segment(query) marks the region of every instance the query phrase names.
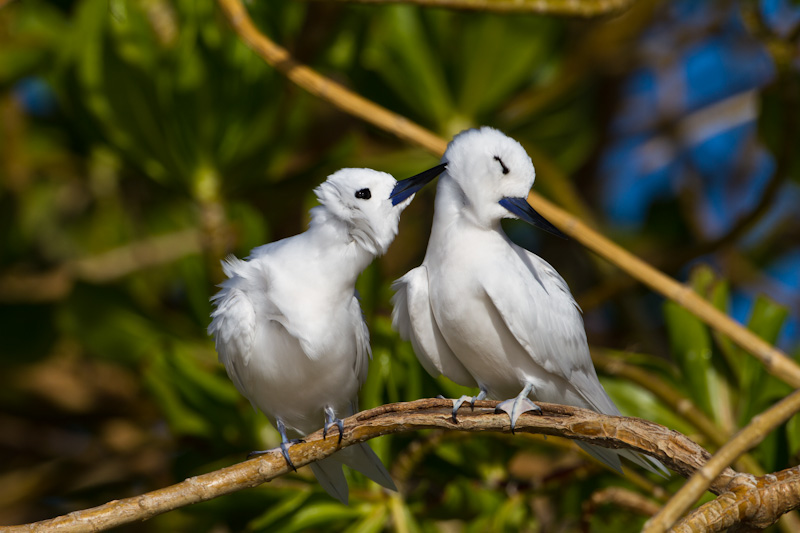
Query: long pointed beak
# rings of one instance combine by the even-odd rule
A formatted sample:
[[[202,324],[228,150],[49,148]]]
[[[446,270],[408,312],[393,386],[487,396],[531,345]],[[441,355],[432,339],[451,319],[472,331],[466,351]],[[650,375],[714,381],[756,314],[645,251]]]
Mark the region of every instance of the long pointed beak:
[[[563,239],[569,238],[532,208],[525,198],[512,198],[506,197],[498,201],[502,206],[522,220],[532,225]]]
[[[446,169],[446,162],[409,178],[402,180],[397,183],[389,197],[392,201],[393,206],[399,204],[414,194],[440,174]]]

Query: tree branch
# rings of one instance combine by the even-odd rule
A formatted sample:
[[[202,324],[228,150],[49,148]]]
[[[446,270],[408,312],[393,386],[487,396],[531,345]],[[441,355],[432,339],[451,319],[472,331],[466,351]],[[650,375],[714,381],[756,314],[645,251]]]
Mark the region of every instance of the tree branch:
[[[741,483],[722,494],[717,498],[696,509],[677,523],[670,531],[681,533],[688,533],[696,531],[713,532],[723,531],[729,528],[737,528],[741,524],[760,529],[764,529],[775,523],[776,519],[791,511],[800,507],[800,465],[772,475],[763,476],[747,483]]]
[[[768,434],[800,410],[800,390],[797,390],[767,410],[753,418],[750,423],[741,430],[706,463],[702,468],[698,470],[684,486],[643,528],[644,533],[660,533],[666,531],[696,501],[723,470],[745,451],[756,445]],[[751,483],[756,479],[750,475],[749,479]]]
[[[44,521],[4,529],[5,533],[20,532],[78,532],[103,530],[129,523],[148,519],[165,512],[255,486],[285,474],[290,470],[279,451],[275,451],[213,472],[191,478],[166,488]],[[522,433],[535,433],[575,439],[610,448],[628,448],[655,456],[668,467],[686,477],[704,465],[710,454],[685,436],[657,424],[640,419],[602,415],[588,410],[539,402],[544,415],[525,414],[518,419],[516,431]],[[341,446],[345,447],[383,435],[435,428],[475,432],[510,432],[509,419],[505,414],[494,415],[495,401],[477,401],[475,410],[461,409],[457,425],[451,418],[452,400],[438,399],[424,399],[413,402],[390,404],[359,413],[346,419]],[[291,446],[289,452],[294,465],[300,467],[328,456],[337,451],[337,436],[323,440],[320,430],[301,443]],[[709,489],[718,493],[724,492],[737,473],[726,468]]]
[[[183,257],[197,253],[201,250],[200,233],[195,227],[170,233],[147,238],[86,258],[67,261],[58,267],[45,273],[32,274],[8,272],[0,276],[0,302],[39,302],[59,300],[68,294],[76,281],[85,281],[93,283],[106,283],[145,268],[171,262]]]
[[[626,511],[649,517],[657,513],[659,509],[659,505],[641,494],[621,487],[610,487],[594,492],[588,500],[584,501],[581,519],[581,530],[587,533],[591,531],[591,519],[601,505],[614,505]]]
[[[678,282],[652,267],[590,228],[580,220],[531,191],[528,198],[532,206],[565,233],[644,284],[690,311],[711,327],[730,337],[735,343],[760,360],[768,372],[795,388],[800,387],[800,367],[782,352],[757,336],[704,300],[685,285]],[[273,42],[257,29],[239,0],[217,0],[220,6],[241,38],[267,62],[305,90],[346,112],[439,156],[444,153],[447,142],[428,130],[358,95],[307,67],[296,62],[286,50]]]
[[[348,2],[385,5],[396,3],[413,4],[428,7],[487,12],[532,14],[592,18],[593,17],[618,14],[628,9],[637,0],[584,0],[577,2],[573,0],[334,0],[340,2]]]
[[[163,513],[258,485],[286,474],[290,471],[279,450],[275,449],[265,455],[212,472],[191,478],[171,486],[135,497],[112,501],[97,507],[30,524],[0,528],[3,533],[40,532],[82,532],[99,531],[150,518]],[[557,436],[611,448],[626,448],[651,455],[686,478],[699,471],[709,475],[709,453],[684,435],[646,420],[604,415],[580,408],[538,402],[543,410],[541,415],[526,413],[517,422],[516,432]],[[423,399],[412,402],[389,404],[359,413],[345,420],[341,448],[384,435],[436,428],[469,432],[511,432],[507,414],[495,414],[496,401],[478,401],[474,411],[461,409],[458,424],[451,419],[452,399]],[[737,516],[756,525],[772,523],[783,513],[800,506],[800,466],[758,478],[748,474],[739,474],[729,468],[722,468],[707,489],[716,494],[741,494],[750,499],[745,504],[764,508],[748,507]],[[293,462],[298,468],[329,456],[337,451],[338,435],[324,440],[320,430],[288,449]],[[727,496],[716,505],[729,524],[738,522],[724,511],[741,500]],[[772,501],[768,506],[764,503],[771,495],[778,495],[786,501]],[[759,491],[757,495],[742,493],[742,488]]]

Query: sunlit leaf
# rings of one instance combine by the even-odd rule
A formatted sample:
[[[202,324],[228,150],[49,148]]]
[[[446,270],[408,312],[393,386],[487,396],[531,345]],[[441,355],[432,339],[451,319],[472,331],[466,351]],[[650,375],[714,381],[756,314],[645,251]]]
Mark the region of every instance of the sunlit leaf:
[[[248,526],[251,530],[256,531],[265,530],[271,526],[277,521],[292,513],[296,512],[308,499],[311,494],[311,491],[300,491],[294,494],[290,494],[277,504],[270,507],[265,513],[251,521]]]
[[[712,400],[715,396],[716,378],[712,378],[713,368],[711,360],[712,356],[711,340],[706,326],[686,310],[672,302],[666,302],[664,308],[673,355],[686,381],[687,391],[702,409],[709,414],[714,414]]]

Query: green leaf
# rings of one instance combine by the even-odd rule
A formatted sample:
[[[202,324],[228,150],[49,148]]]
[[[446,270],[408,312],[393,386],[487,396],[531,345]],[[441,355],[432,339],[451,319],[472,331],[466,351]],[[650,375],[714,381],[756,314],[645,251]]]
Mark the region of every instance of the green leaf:
[[[307,501],[312,493],[310,490],[305,490],[289,495],[278,503],[272,506],[265,513],[249,522],[248,528],[255,531],[264,530],[275,523],[275,522],[296,511]]]
[[[741,384],[742,407],[741,412],[742,424],[748,420],[788,392],[788,388],[776,378],[768,375],[761,361],[739,349],[742,373]],[[788,314],[788,310],[765,296],[758,296],[754,302],[747,328],[772,345],[776,341],[781,328]]]
[[[785,320],[789,313],[788,308],[776,303],[764,295],[759,295],[756,299],[753,308],[750,319],[748,323],[748,328],[771,345],[775,343]]]
[[[335,524],[354,519],[363,515],[364,509],[326,501],[306,505],[299,509],[292,517],[285,530],[286,531],[301,531],[315,527],[333,528]]]
[[[382,504],[377,504],[366,516],[345,530],[346,533],[376,533],[383,530],[387,520],[388,510],[386,505]]]
[[[145,384],[158,404],[173,432],[177,434],[200,436],[207,436],[215,431],[210,421],[190,407],[183,401],[175,386],[176,381],[181,379],[169,365],[164,355],[155,355],[149,365],[145,366],[143,376]]]
[[[363,51],[363,59],[366,66],[377,73],[409,107],[419,115],[441,128],[452,115],[454,107],[438,55],[431,45],[421,18],[421,11],[414,6],[402,5],[394,5],[383,8],[372,28],[370,46]]]
[[[241,396],[229,379],[215,374],[199,364],[194,354],[198,352],[198,347],[181,343],[176,343],[173,348],[173,355],[171,361],[177,373],[194,388],[205,397],[214,402],[234,406],[239,402]]]
[[[800,451],[800,414],[796,414],[791,417],[786,426],[787,438],[789,449],[789,454],[792,456],[796,456]]]
[[[712,353],[711,341],[706,326],[693,315],[673,302],[665,302],[664,309],[672,352],[676,362],[681,370],[690,396],[694,399],[698,406],[708,414],[715,415],[715,410],[712,406],[712,399],[716,393],[715,372],[711,363]]]
[[[554,24],[548,19],[527,17],[511,20],[506,16],[489,15],[481,17],[464,18],[463,22],[459,68],[458,91],[458,113],[473,119],[499,106],[511,92],[528,82],[545,51],[551,48]]]
[[[609,395],[620,410],[624,416],[634,416],[658,423],[685,434],[692,434],[697,430],[682,417],[666,406],[651,393],[647,390],[627,380],[622,379],[601,377],[601,382]]]

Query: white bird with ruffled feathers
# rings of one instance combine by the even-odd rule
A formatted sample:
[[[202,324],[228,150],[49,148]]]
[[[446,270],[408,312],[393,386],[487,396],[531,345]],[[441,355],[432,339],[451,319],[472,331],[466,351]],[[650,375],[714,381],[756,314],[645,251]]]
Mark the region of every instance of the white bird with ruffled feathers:
[[[310,226],[304,233],[255,248],[245,261],[230,257],[222,264],[228,278],[212,299],[216,305],[208,331],[215,337],[218,354],[236,388],[277,427],[282,437],[281,450],[287,462],[293,467],[287,449],[292,437],[301,437],[323,427],[326,434],[336,425],[341,439],[343,418],[357,411],[357,394],[366,379],[371,355],[368,332],[354,287],[357,277],[376,257],[385,253],[397,233],[400,214],[412,198],[393,203],[388,196],[397,182],[391,175],[368,169],[342,169],[332,175],[314,191],[321,205],[312,209]],[[325,459],[310,465],[316,477],[329,494],[345,504],[348,500],[348,488],[341,465],[345,463],[386,488],[396,490],[394,483],[379,459],[365,442],[344,449]]]

